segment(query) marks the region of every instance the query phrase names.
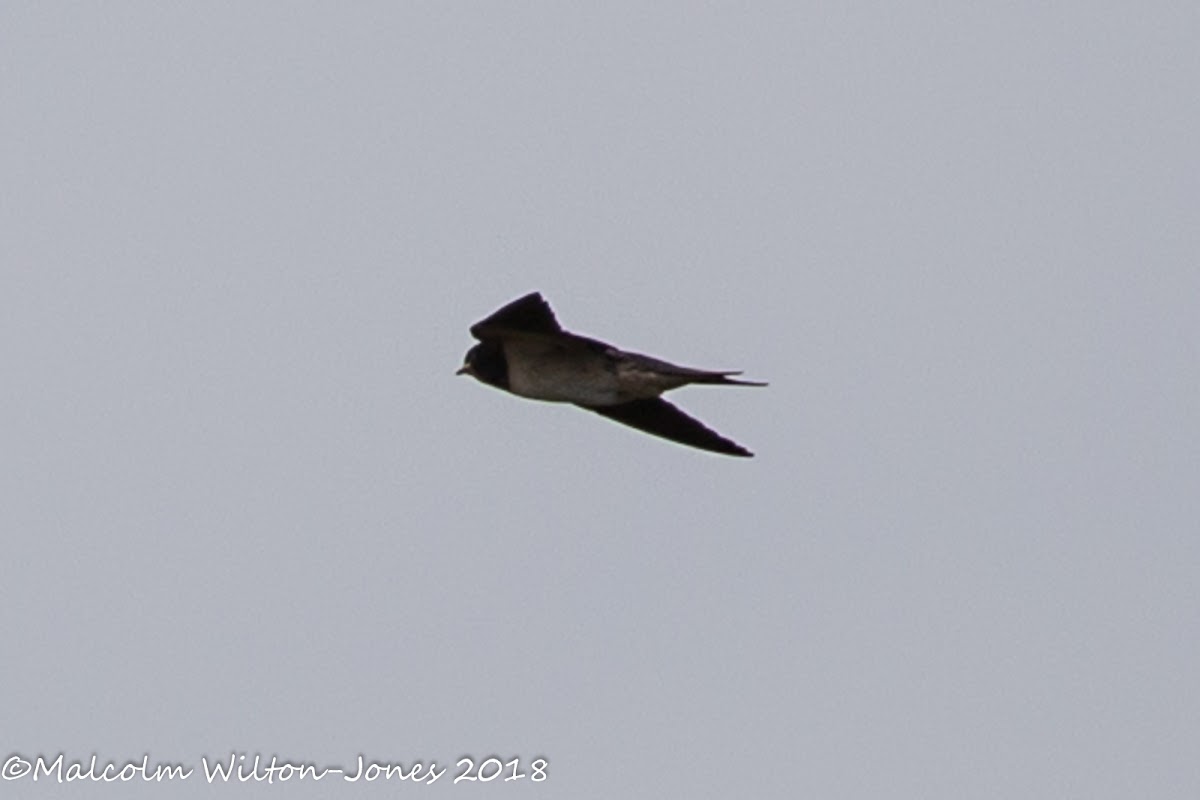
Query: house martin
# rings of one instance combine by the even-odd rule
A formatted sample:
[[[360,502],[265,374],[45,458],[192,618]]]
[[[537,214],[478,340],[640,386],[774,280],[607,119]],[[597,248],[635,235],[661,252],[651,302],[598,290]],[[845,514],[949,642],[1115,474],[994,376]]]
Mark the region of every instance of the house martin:
[[[621,350],[609,344],[565,331],[558,323],[549,305],[536,291],[511,302],[470,328],[470,334],[480,342],[469,349],[457,374],[468,374],[481,382],[522,397],[545,401],[571,403],[638,430],[692,447],[728,455],[748,457],[754,454],[710,429],[662,398],[662,393],[689,384],[760,386],[767,384],[731,379],[740,372],[702,370],[679,366],[654,358]]]

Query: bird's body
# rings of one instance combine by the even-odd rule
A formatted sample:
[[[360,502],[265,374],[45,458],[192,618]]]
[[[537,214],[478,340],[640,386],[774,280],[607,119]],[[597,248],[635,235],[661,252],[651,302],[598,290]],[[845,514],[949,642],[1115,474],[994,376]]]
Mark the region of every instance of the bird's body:
[[[470,329],[480,343],[469,351],[460,373],[470,374],[480,381],[525,398],[574,404],[644,431],[688,445],[730,455],[750,456],[749,451],[708,429],[659,397],[662,393],[692,383],[765,386],[729,378],[734,372],[700,370],[680,366],[639,354],[623,351],[603,342],[567,332],[559,326],[547,302],[535,292],[510,303]]]
[[[565,402],[588,406],[609,406],[640,399],[656,397],[667,391],[692,383],[739,383],[726,378],[727,374],[689,369],[638,354],[623,351],[600,342],[564,333],[561,337],[510,337],[501,342],[507,367],[508,390],[522,397],[553,402]]]
[[[622,393],[615,360],[603,350],[569,335],[556,337],[514,337],[503,340],[502,345],[508,371],[508,390],[522,397],[553,402],[564,402],[588,405],[611,405],[619,402]]]

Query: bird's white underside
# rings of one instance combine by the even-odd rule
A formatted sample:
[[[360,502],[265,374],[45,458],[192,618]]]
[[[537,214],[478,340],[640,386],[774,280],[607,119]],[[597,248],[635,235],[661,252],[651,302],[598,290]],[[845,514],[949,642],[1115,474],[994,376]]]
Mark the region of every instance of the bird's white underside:
[[[510,392],[527,398],[553,402],[565,402],[588,406],[614,405],[637,399],[656,397],[665,391],[686,384],[688,379],[640,369],[614,360],[600,353],[582,359],[577,351],[569,351],[528,340],[510,341],[504,343],[508,366],[508,383]]]

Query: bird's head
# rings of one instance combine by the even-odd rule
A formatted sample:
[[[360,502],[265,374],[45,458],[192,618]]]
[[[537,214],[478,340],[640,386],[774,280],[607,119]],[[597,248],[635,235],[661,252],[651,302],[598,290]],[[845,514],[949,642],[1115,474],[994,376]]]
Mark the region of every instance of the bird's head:
[[[507,388],[507,364],[502,345],[497,342],[484,341],[477,344],[468,350],[464,358],[463,366],[457,371],[456,375],[470,375],[481,382],[501,388]]]

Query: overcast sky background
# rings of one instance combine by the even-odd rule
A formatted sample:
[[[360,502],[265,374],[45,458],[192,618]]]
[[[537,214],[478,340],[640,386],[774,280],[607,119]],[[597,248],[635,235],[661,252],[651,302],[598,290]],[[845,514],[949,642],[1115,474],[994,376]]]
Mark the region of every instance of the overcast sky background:
[[[413,796],[942,798],[1200,797],[1200,148],[1200,11],[1195,3],[603,3],[6,3],[0,9],[0,525],[3,529],[0,748],[7,754],[180,762],[198,769],[182,786],[0,784],[0,794],[27,797]],[[574,409],[522,401],[453,374],[470,343],[467,326],[534,288],[546,294],[566,328],[684,364],[743,370],[770,389],[684,388],[672,399],[758,456],[736,460],[671,445]],[[453,767],[439,783],[206,787],[198,763],[233,751],[351,769],[357,757]],[[457,758],[549,758],[549,780],[449,786]]]

